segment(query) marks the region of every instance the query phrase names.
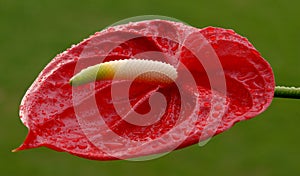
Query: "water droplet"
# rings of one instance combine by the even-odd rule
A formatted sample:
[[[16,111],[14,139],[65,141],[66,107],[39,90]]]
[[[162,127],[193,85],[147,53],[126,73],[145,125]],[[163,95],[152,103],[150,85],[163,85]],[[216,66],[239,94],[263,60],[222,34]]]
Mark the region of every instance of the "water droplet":
[[[213,112],[212,115],[213,118],[218,118],[220,114],[220,112]]]
[[[180,135],[176,134],[172,134],[172,139],[174,139],[176,141],[181,139]]]
[[[86,149],[87,147],[87,145],[85,144],[80,144],[76,146],[80,149]]]
[[[214,106],[214,109],[217,111],[219,111],[223,109],[222,106],[223,105],[218,104]]]
[[[213,36],[209,38],[213,41],[217,40],[216,39],[216,38],[217,37]]]
[[[59,133],[61,130],[61,128],[56,128],[55,131],[57,133]]]
[[[66,149],[71,150],[73,150],[77,147],[74,145],[68,145],[67,144]]]
[[[76,138],[71,141],[75,143],[79,142],[79,138]]]
[[[111,143],[105,143],[104,145],[108,148],[112,150],[119,148],[122,148],[123,147],[123,143],[113,142]]]
[[[210,103],[209,102],[205,102],[204,105],[206,107],[210,107]]]

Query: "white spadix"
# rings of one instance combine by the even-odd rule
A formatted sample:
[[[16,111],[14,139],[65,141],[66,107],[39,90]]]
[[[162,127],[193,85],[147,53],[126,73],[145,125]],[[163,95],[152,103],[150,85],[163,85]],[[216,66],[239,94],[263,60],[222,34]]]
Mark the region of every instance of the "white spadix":
[[[169,84],[175,81],[177,77],[177,73],[176,68],[169,64],[163,62],[150,60],[136,59],[127,59],[123,60],[119,60],[106,62],[85,68],[75,75],[70,79],[70,84],[73,86],[77,86],[91,82],[102,80],[136,80],[136,81],[153,83],[162,84]]]

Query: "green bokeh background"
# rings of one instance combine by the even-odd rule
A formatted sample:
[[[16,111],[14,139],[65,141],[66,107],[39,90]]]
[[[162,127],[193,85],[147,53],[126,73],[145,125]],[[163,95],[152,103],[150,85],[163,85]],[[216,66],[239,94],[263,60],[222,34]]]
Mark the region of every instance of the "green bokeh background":
[[[203,147],[196,145],[171,153],[159,159],[142,162],[116,161],[108,162],[92,161],[42,148],[14,153],[9,152],[21,144],[26,135],[27,130],[21,123],[18,116],[18,108],[20,101],[26,90],[42,69],[55,55],[99,30],[121,19],[139,15],[164,15],[179,19],[197,27],[216,26],[233,29],[242,35],[247,37],[269,62],[273,68],[277,83],[283,85],[300,85],[299,77],[300,73],[300,25],[299,21],[300,13],[300,1],[294,0],[237,0],[215,1],[189,0],[179,1],[149,0],[117,0],[113,1],[79,0],[68,1],[58,0],[0,0],[0,110],[1,114],[0,131],[0,175],[23,175],[67,176],[86,175],[146,175],[239,175],[252,176],[300,175],[300,127],[300,112],[299,107],[300,101],[294,100],[275,99],[268,110],[256,118],[238,124],[228,131],[212,139],[208,144]]]

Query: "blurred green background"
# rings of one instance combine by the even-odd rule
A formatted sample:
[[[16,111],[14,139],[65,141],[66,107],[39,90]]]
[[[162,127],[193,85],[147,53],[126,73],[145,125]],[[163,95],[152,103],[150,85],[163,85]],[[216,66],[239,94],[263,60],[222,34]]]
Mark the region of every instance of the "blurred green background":
[[[174,152],[155,160],[143,162],[114,161],[108,162],[92,161],[42,148],[15,153],[9,151],[21,144],[26,135],[27,130],[21,123],[18,116],[18,108],[20,101],[26,90],[42,69],[55,55],[99,30],[115,22],[125,18],[140,15],[164,15],[179,19],[197,27],[216,26],[233,29],[242,35],[247,37],[270,63],[274,70],[277,83],[283,85],[300,85],[299,77],[300,73],[300,21],[300,1],[262,0],[234,0],[218,1],[186,0],[182,1],[144,0],[117,0],[113,1],[79,0],[68,1],[58,0],[0,0],[0,110],[1,114],[0,143],[0,175],[33,175],[57,176],[62,175],[107,175],[211,175],[243,175],[247,176],[286,175],[300,175],[300,112],[299,107],[300,101],[292,100],[275,99],[269,109],[258,117],[238,124],[228,131],[212,139],[208,144],[203,147],[196,145]]]

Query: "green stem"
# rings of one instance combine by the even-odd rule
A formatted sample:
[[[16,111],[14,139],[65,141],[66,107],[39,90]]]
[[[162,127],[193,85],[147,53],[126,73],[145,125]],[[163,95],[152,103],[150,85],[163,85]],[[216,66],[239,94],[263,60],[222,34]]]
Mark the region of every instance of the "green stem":
[[[300,87],[290,87],[280,86],[276,86],[275,89],[274,97],[285,98],[287,98],[300,99]]]

